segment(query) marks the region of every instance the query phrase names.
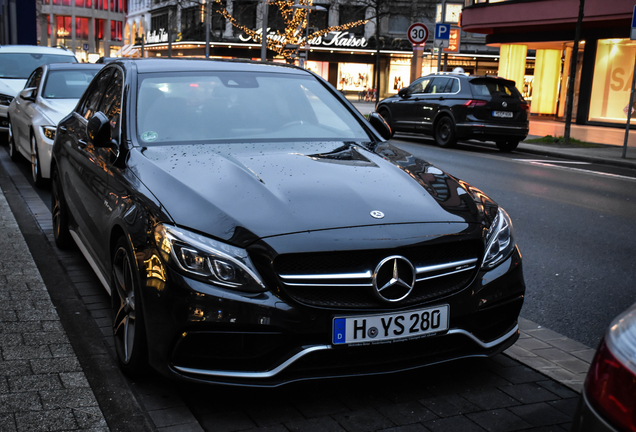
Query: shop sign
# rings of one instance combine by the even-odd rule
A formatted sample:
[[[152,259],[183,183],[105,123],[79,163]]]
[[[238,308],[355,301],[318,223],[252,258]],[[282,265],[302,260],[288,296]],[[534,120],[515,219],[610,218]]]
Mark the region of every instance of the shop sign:
[[[331,31],[328,36],[326,35],[313,38],[308,41],[310,46],[321,47],[332,47],[355,48],[364,48],[368,46],[368,41],[363,37],[356,37],[346,31]],[[267,37],[268,41],[273,41],[282,44],[287,44],[286,36],[277,34],[268,29],[268,33]],[[243,42],[254,42],[253,37],[243,34],[238,37]],[[255,32],[260,35],[263,31],[259,29]]]
[[[444,52],[448,52],[459,53],[460,49],[460,29],[458,28],[451,28],[450,30],[449,39],[449,43],[448,47],[443,49]]]
[[[155,29],[151,34],[149,30],[146,39],[146,43],[152,44],[153,43],[157,43],[168,42],[168,33],[164,30],[166,29],[161,28],[160,30],[159,28],[159,34]]]

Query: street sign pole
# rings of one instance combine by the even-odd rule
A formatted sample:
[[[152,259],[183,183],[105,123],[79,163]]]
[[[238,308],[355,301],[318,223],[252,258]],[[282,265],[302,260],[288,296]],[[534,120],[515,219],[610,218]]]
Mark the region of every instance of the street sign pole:
[[[634,66],[633,77],[630,92],[629,104],[626,108],[627,112],[627,117],[626,128],[623,147],[622,158],[625,159],[628,145],[628,140],[631,121],[631,116],[633,108],[634,98],[634,88],[636,84],[636,60]],[[636,6],[634,6],[633,11],[632,22],[630,36],[630,40],[636,40]]]

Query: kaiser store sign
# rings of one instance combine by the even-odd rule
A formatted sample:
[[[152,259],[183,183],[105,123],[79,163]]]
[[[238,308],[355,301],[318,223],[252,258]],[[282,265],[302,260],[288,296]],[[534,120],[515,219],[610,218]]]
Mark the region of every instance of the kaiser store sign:
[[[346,31],[334,31],[326,35],[313,38],[308,41],[311,46],[324,47],[364,48],[368,46],[368,41],[363,37],[356,37],[352,34]],[[267,37],[268,41],[273,41],[282,44],[286,44],[286,37],[283,35],[279,35],[269,29]],[[243,34],[238,37],[243,42],[254,42],[253,37]],[[263,31],[259,29],[255,32],[260,35]]]

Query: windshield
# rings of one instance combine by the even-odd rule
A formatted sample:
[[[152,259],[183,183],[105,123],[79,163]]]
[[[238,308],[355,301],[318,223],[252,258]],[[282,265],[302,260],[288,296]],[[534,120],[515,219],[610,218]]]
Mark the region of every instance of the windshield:
[[[92,79],[99,70],[76,71],[65,70],[51,71],[48,75],[45,86],[41,95],[48,99],[79,99]]]
[[[314,77],[278,73],[224,72],[206,73],[199,72],[164,75],[148,74],[140,79],[137,106],[137,125],[140,142],[144,145],[167,142],[178,143],[206,141],[301,140],[369,140],[369,136],[351,112]]]
[[[57,63],[77,63],[75,56],[71,55],[43,54],[15,53],[2,53],[0,56],[0,78],[27,79],[36,68],[44,64]]]

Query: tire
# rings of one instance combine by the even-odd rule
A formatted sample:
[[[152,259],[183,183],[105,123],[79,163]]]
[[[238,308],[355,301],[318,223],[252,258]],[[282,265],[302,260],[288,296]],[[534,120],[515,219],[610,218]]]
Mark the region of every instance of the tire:
[[[70,233],[69,226],[69,218],[68,211],[61,187],[61,184],[57,170],[54,170],[52,174],[51,200],[52,218],[52,222],[54,233],[54,239],[58,248],[63,250],[70,249],[74,246],[74,241]]]
[[[442,116],[438,121],[435,126],[434,135],[435,140],[438,146],[445,148],[449,148],[455,146],[457,142],[455,127],[453,120],[447,116]]]
[[[509,140],[507,141],[498,141],[497,140],[496,145],[501,152],[510,152],[516,149],[520,141],[516,140]]]
[[[31,135],[31,169],[33,181],[36,187],[40,188],[44,187],[46,183],[45,179],[41,176],[41,166],[40,162],[39,153],[36,140],[34,135]]]
[[[9,123],[9,133],[8,131],[9,138],[8,145],[9,153],[10,157],[13,162],[17,162],[20,161],[20,154],[17,150],[15,143],[15,140],[12,131],[12,126],[10,122]]]
[[[384,108],[383,108],[378,111],[378,112],[384,119],[391,129],[391,136],[393,136],[395,132],[394,126],[393,126],[392,122],[391,115],[388,109]]]
[[[114,342],[119,365],[123,372],[131,378],[139,378],[144,376],[148,373],[147,345],[138,278],[135,258],[125,237],[121,237],[116,244],[112,257],[111,298]]]

